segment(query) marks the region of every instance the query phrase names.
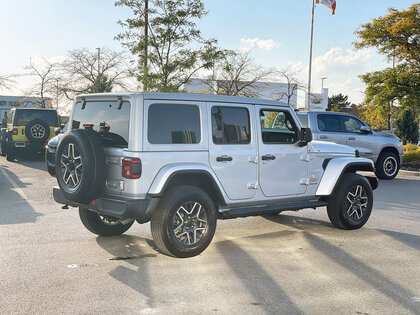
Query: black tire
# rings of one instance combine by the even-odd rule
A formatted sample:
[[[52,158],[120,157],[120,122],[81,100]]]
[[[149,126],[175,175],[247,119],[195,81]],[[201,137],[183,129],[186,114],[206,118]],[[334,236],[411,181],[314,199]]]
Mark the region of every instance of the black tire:
[[[84,204],[89,203],[100,196],[104,192],[106,177],[106,165],[104,149],[100,139],[96,132],[92,130],[83,130],[77,129],[69,132],[63,137],[57,149],[56,158],[55,174],[60,188],[67,199]],[[74,148],[73,158],[65,158],[69,156],[68,151]],[[63,167],[62,161],[68,167]]]
[[[400,166],[400,162],[399,158],[395,153],[389,152],[385,152],[380,154],[376,163],[376,175],[379,179],[383,179],[390,180],[396,177],[399,171]]]
[[[47,166],[47,170],[48,172],[51,176],[55,177],[55,169],[56,168]]]
[[[1,151],[1,155],[5,157],[6,155],[6,146],[5,142],[2,141],[1,144],[1,149],[0,147]]]
[[[133,224],[134,220],[130,223],[126,224],[119,223],[117,218],[112,217],[108,216],[104,216],[101,218],[99,214],[84,208],[79,208],[79,215],[82,222],[85,227],[91,232],[98,235],[103,236],[115,236],[120,235],[126,232]]]
[[[151,230],[154,241],[157,247],[164,253],[168,255],[183,258],[195,256],[203,252],[209,245],[215,233],[217,220],[217,211],[211,198],[202,190],[198,188],[190,186],[179,186],[165,193],[151,219]],[[188,210],[190,206],[192,215],[189,219],[187,213],[181,210],[180,215],[185,215],[182,219],[177,213],[183,205]],[[178,234],[179,239],[177,238],[175,225],[180,226],[184,232]],[[194,232],[189,228],[193,229],[197,228],[201,229],[205,228],[204,233],[196,230]],[[195,238],[191,240],[195,233]],[[202,222],[205,220],[206,224]]]
[[[28,122],[25,128],[25,135],[27,138],[29,142],[36,144],[44,144],[48,139],[50,135],[50,128],[48,124],[42,120],[40,119],[35,119],[29,122]]]
[[[370,216],[373,205],[373,196],[372,189],[368,180],[362,175],[352,173],[348,173],[343,175],[334,192],[329,198],[327,208],[328,216],[332,224],[338,228],[350,230],[362,228],[361,227],[366,223]],[[353,199],[352,195],[355,195],[353,204],[347,198]],[[366,201],[366,205],[364,208],[363,205]],[[360,191],[358,187],[361,187],[361,193]]]
[[[16,157],[15,148],[10,143],[6,143],[7,148],[6,153],[6,160],[10,162],[12,162],[14,161]]]

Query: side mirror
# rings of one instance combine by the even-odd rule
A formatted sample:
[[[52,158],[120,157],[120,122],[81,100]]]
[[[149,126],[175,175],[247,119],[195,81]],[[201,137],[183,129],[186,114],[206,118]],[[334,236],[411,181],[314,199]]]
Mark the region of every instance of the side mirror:
[[[372,129],[368,126],[361,126],[360,129],[361,132],[366,134],[368,133],[372,133]]]
[[[310,142],[314,139],[313,138],[312,133],[310,128],[301,128],[301,135],[299,145],[301,147],[305,146]]]

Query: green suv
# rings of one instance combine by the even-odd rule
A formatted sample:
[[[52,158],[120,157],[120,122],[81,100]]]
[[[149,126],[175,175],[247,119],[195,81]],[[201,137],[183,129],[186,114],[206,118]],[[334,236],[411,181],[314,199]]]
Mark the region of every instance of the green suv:
[[[55,136],[55,129],[60,126],[58,116],[56,110],[48,109],[13,108],[10,112],[8,119],[4,144],[5,154],[8,161],[13,161],[15,158],[17,153],[24,152],[43,152],[45,146],[50,139]]]

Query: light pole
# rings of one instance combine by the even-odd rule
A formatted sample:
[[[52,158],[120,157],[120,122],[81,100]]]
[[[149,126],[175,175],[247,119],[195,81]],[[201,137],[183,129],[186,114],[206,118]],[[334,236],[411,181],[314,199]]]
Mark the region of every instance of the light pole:
[[[148,0],[145,0],[144,17],[145,22],[144,29],[145,44],[144,53],[144,63],[143,68],[144,66],[143,73],[143,88],[144,92],[148,92],[148,23],[148,9],[149,7]]]
[[[313,32],[314,16],[315,4],[315,0],[312,0],[312,12],[311,29],[310,48],[309,67],[308,89],[307,94],[307,103],[306,110],[309,111],[310,109],[310,102],[311,84],[311,80],[312,62],[312,58],[313,38]]]
[[[101,48],[96,48],[98,52],[98,58],[97,56],[98,62],[98,78],[100,75],[100,52]]]

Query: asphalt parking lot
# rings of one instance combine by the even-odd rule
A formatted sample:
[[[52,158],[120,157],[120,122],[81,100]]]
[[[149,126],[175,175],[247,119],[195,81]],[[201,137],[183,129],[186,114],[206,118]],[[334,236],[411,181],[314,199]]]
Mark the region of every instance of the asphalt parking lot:
[[[400,176],[392,181],[380,181],[378,189],[374,193],[375,201],[372,216],[365,227],[356,231],[344,231],[331,227],[325,209],[286,212],[274,217],[257,217],[220,221],[213,242],[205,252],[196,258],[178,259],[165,256],[156,251],[148,225],[135,224],[124,236],[106,238],[93,235],[84,228],[75,209],[64,210],[52,200],[51,192],[56,180],[46,173],[43,160],[33,159],[10,163],[0,156],[0,313],[36,313],[45,314],[74,313],[107,314],[115,313],[262,314],[420,314],[420,177]]]

